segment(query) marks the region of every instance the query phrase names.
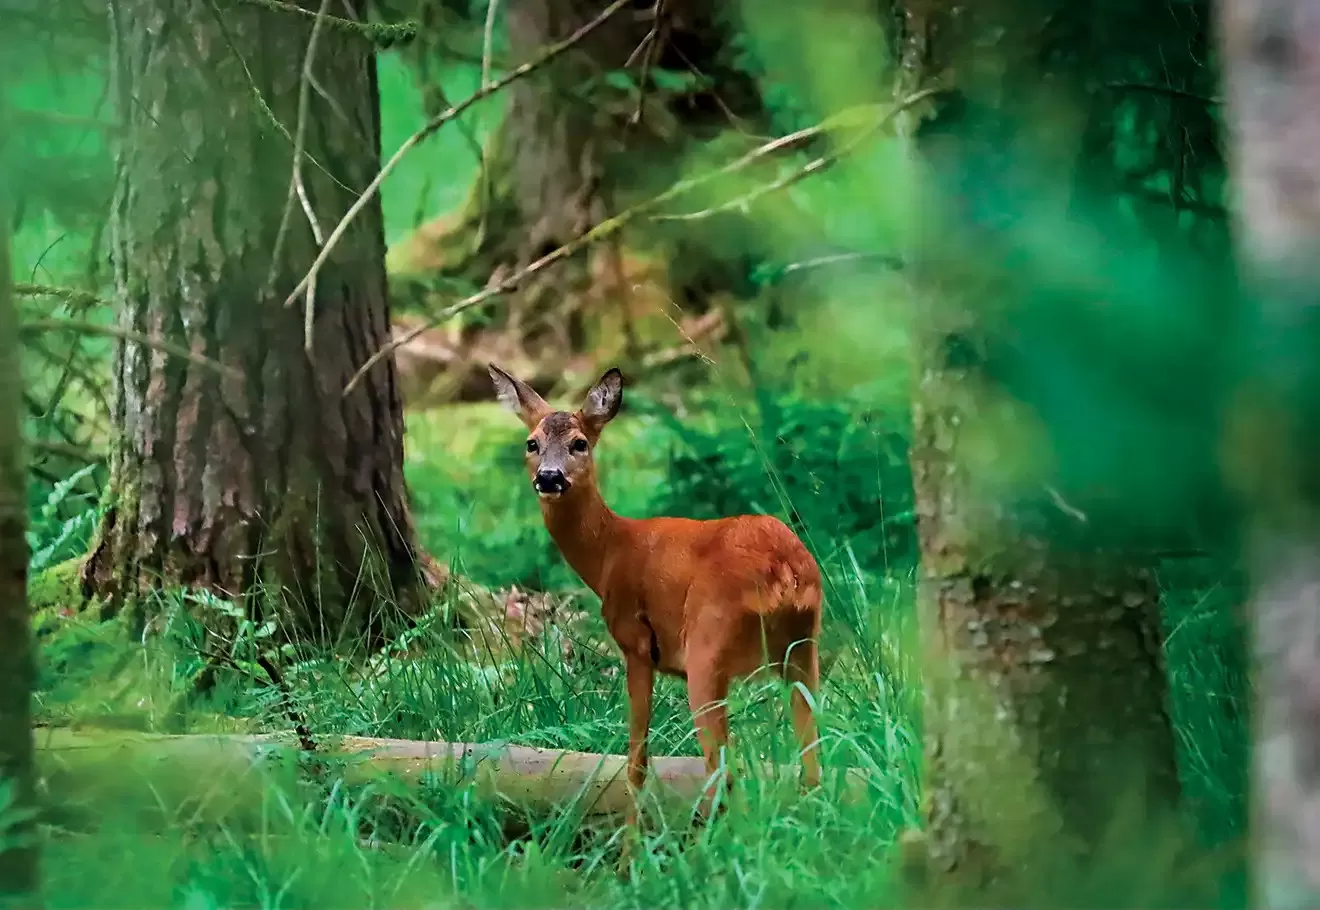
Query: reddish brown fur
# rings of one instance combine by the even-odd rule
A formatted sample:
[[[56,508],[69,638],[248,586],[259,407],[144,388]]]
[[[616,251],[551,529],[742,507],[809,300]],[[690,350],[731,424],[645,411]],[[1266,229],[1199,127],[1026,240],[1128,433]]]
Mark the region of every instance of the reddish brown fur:
[[[603,619],[624,656],[630,713],[629,780],[635,791],[644,783],[654,673],[684,677],[708,771],[716,773],[728,734],[725,701],[730,683],[769,665],[815,694],[818,683],[818,642],[822,611],[822,579],[817,563],[799,538],[775,517],[748,515],[704,521],[669,517],[634,519],[618,516],[604,502],[598,490],[593,453],[603,427],[616,414],[621,401],[622,376],[615,369],[605,374],[576,413],[555,411],[529,387],[491,365],[491,374],[502,401],[517,412],[530,431],[527,470],[535,485],[538,470],[562,470],[571,487],[565,492],[541,498],[541,510],[548,530],[567,562],[601,599]],[[813,787],[819,780],[815,726],[809,705],[796,686],[792,697],[794,727],[803,751],[804,783]],[[589,448],[575,453],[570,447],[581,438]],[[635,805],[628,822],[636,823]]]

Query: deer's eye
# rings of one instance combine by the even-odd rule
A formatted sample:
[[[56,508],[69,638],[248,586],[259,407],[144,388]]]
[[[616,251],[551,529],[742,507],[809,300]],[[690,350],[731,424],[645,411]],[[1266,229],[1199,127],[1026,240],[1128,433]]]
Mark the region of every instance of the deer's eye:
[[[587,452],[589,447],[587,441],[583,438],[576,438],[571,444],[570,451],[575,454],[583,454]]]
[[[526,452],[534,454],[539,451],[539,445],[536,439],[528,439],[526,443]]]

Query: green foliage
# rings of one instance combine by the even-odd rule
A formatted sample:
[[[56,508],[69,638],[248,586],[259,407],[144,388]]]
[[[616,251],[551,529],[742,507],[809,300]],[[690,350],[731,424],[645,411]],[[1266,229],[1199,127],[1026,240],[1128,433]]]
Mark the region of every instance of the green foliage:
[[[525,434],[515,417],[494,404],[410,416],[408,423],[409,453],[408,478],[422,544],[479,584],[502,586],[516,584],[542,590],[577,586],[574,575],[562,563],[540,524],[539,509],[525,479],[522,441]]]
[[[760,513],[780,515],[811,542],[824,560],[837,559],[846,544],[852,560],[869,572],[881,573],[893,567],[910,565],[916,556],[912,531],[912,488],[906,453],[906,421],[886,421],[885,415],[859,410],[846,401],[823,402],[764,393],[757,395],[756,427],[724,420],[708,430],[691,426],[660,409],[677,441],[668,459],[666,483],[655,507],[659,513],[701,518]]]
[[[441,131],[404,158],[382,185],[382,203],[388,244],[398,242],[421,223],[458,207],[467,195],[471,183],[479,171],[480,146],[473,143],[483,141],[496,111],[479,105],[461,118],[460,128]],[[425,124],[424,93],[435,91],[435,87],[419,85],[417,77],[400,52],[394,51],[377,56],[378,80],[381,98],[381,158],[388,159],[406,140]],[[479,88],[480,74],[474,67],[447,65],[434,74],[444,97],[463,98]]]
[[[41,505],[32,511],[27,532],[27,541],[31,552],[29,572],[38,573],[59,562],[86,551],[89,542],[96,529],[99,513],[87,495],[78,491],[81,482],[95,473],[99,466],[91,463],[53,484]]]

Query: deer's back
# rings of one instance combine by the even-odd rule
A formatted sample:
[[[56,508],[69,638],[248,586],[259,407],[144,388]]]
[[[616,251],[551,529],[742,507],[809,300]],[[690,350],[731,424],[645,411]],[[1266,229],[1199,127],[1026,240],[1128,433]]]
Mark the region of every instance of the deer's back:
[[[821,575],[817,563],[797,536],[782,522],[770,516],[741,516],[705,521],[676,518],[659,518],[629,521],[624,532],[628,538],[610,567],[603,597],[606,623],[621,647],[640,656],[649,656],[663,672],[684,674],[690,648],[715,641],[739,639],[767,632],[775,639],[796,640],[818,627],[822,603]]]
[[[629,521],[628,543],[610,570],[609,587],[630,599],[644,600],[648,610],[672,610],[681,607],[695,589],[707,589],[709,598],[728,599],[736,597],[752,612],[772,612],[779,609],[819,610],[821,597],[821,578],[818,565],[801,540],[780,519],[760,514],[708,520],[664,517]]]

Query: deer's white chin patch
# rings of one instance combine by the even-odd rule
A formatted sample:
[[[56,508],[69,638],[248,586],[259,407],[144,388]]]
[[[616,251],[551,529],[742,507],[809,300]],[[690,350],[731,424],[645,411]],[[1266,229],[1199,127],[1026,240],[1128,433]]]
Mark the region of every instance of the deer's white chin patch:
[[[547,491],[537,491],[538,498],[542,501],[556,501],[560,499],[564,496],[564,492],[554,491]]]

